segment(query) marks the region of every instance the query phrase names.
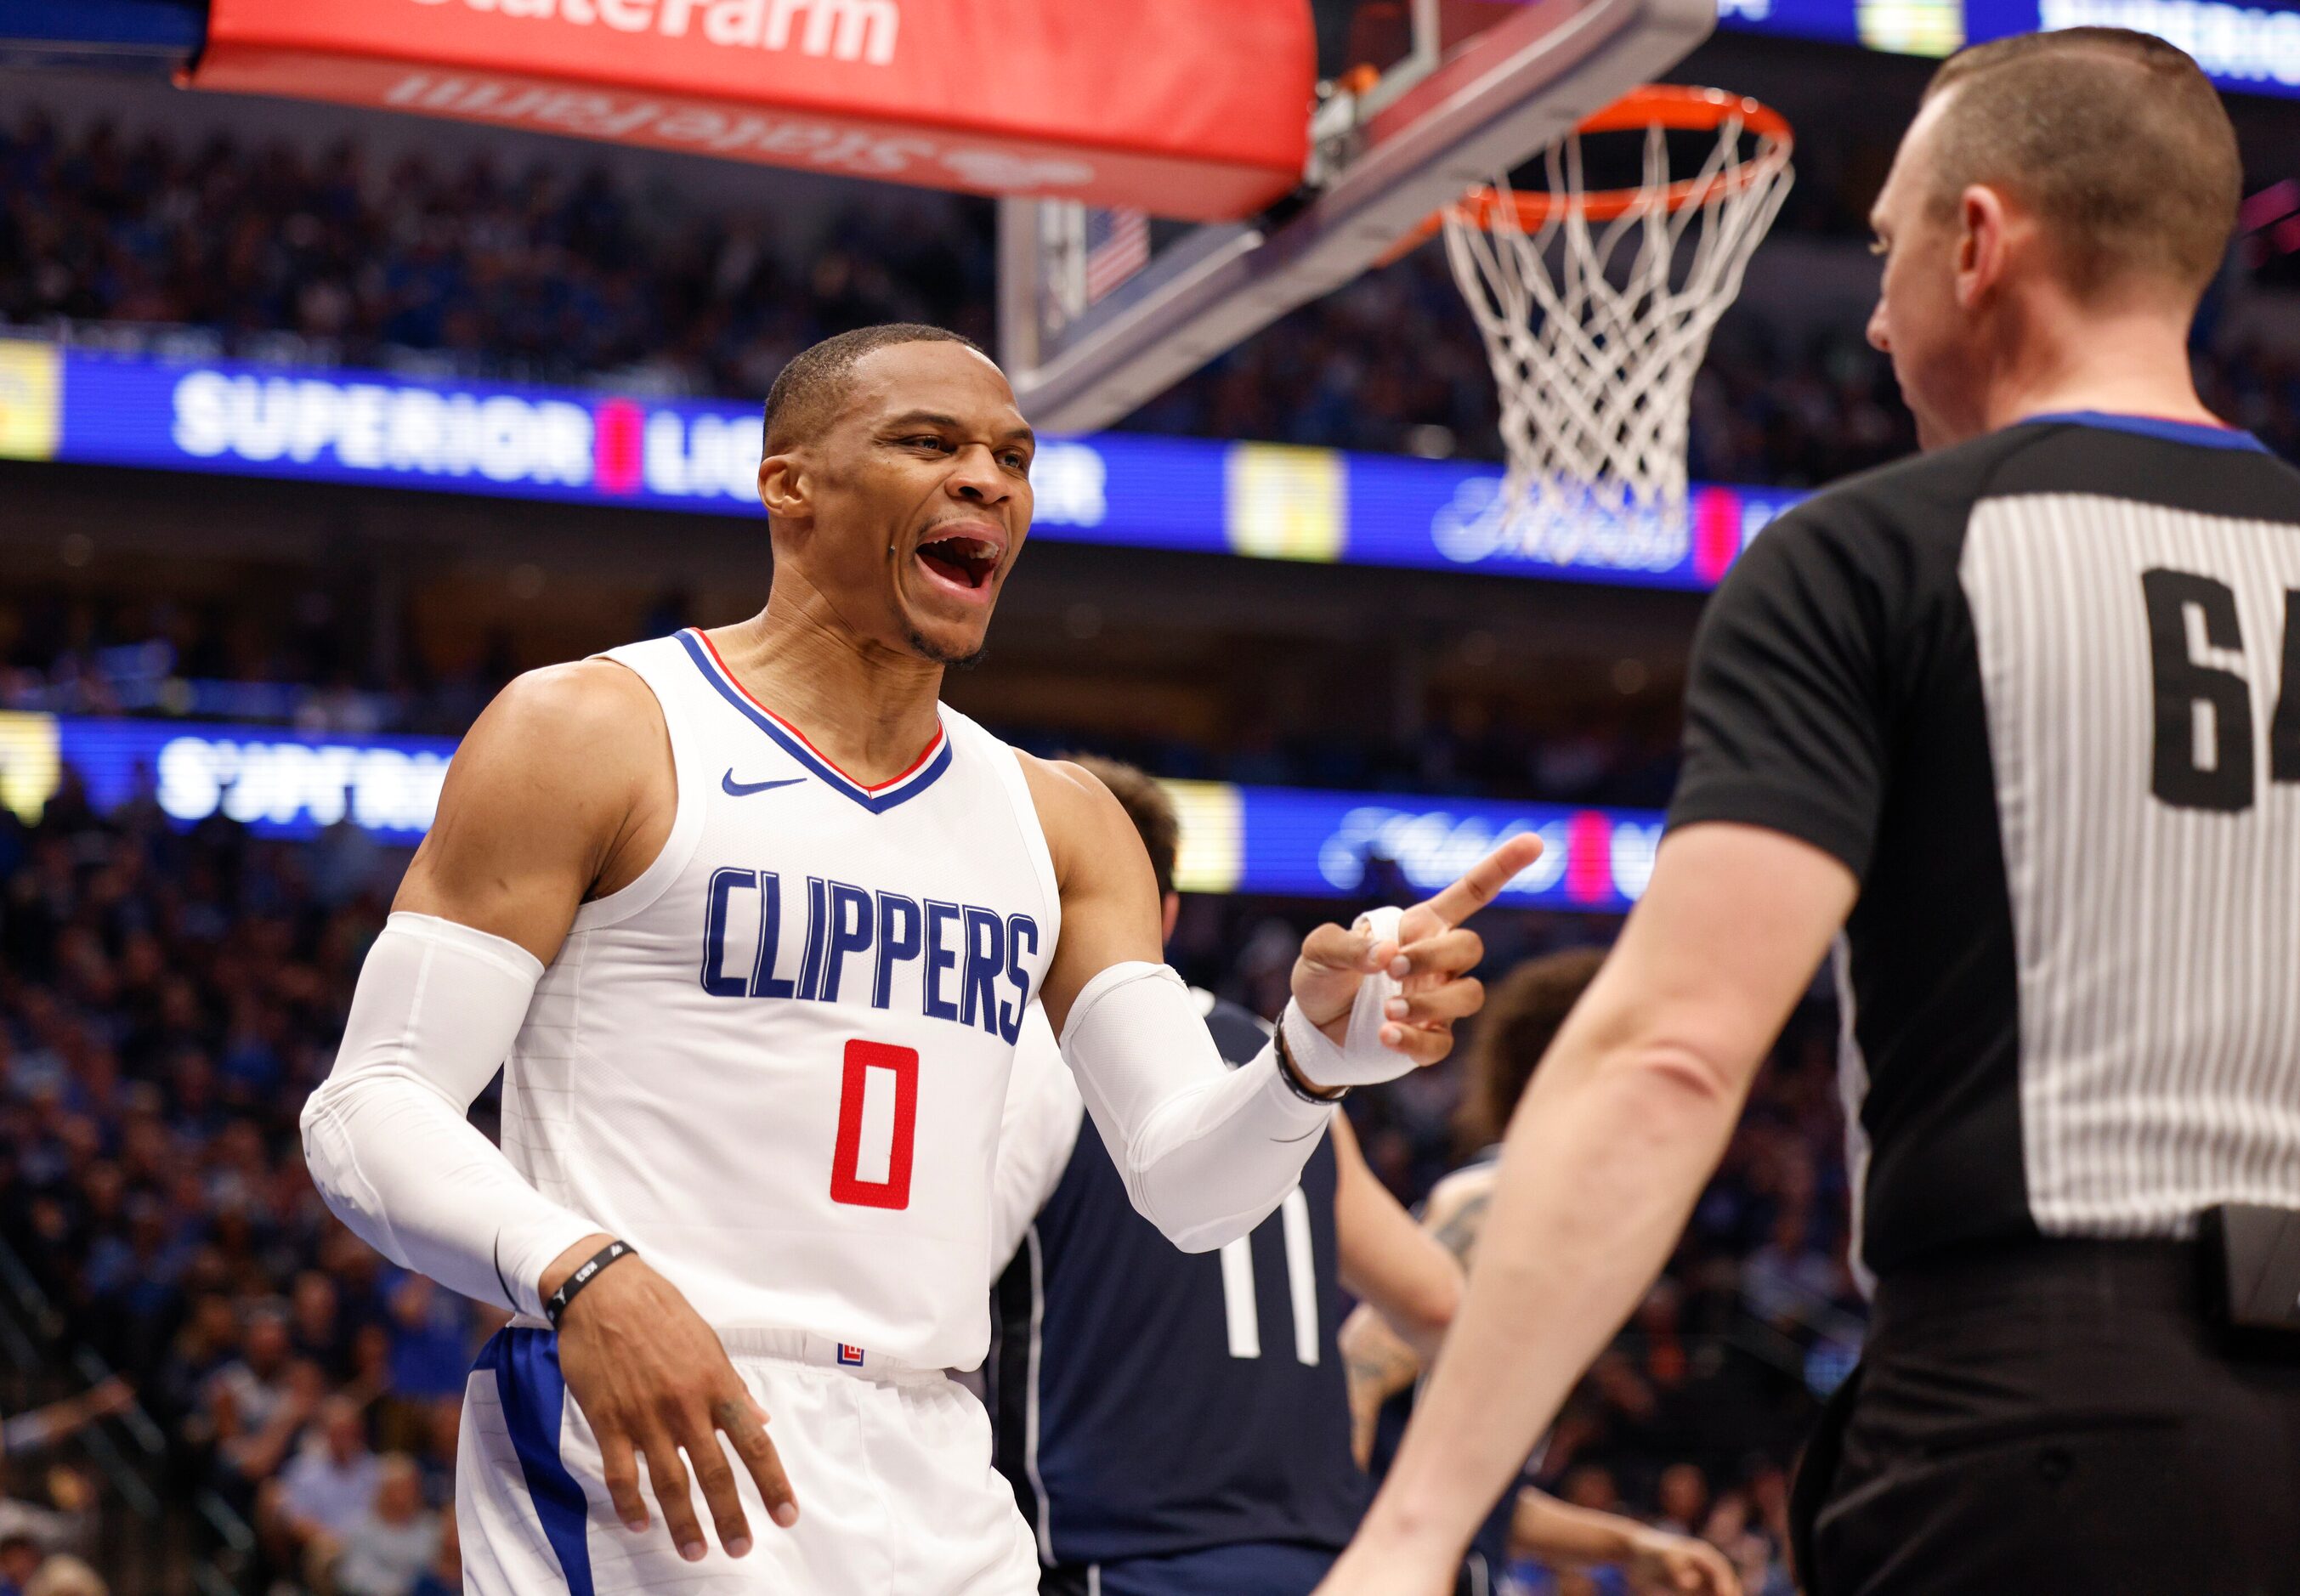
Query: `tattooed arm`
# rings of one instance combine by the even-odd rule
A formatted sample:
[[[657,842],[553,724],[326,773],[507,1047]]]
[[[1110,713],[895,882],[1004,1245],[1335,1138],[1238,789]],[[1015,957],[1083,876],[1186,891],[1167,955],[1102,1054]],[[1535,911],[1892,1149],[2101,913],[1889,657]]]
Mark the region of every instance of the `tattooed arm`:
[[[1369,1460],[1380,1407],[1391,1397],[1411,1387],[1425,1366],[1425,1359],[1369,1305],[1361,1305],[1346,1321],[1338,1335],[1344,1359],[1352,1418],[1353,1451],[1362,1467]],[[1493,1170],[1484,1168],[1458,1172],[1439,1184],[1431,1195],[1423,1226],[1467,1271],[1489,1201]]]
[[[1368,1167],[1346,1116],[1331,1126],[1338,1176],[1335,1205],[1338,1263],[1341,1285],[1379,1316],[1386,1327],[1420,1354],[1433,1356],[1462,1299],[1463,1270],[1449,1250],[1414,1220]]]

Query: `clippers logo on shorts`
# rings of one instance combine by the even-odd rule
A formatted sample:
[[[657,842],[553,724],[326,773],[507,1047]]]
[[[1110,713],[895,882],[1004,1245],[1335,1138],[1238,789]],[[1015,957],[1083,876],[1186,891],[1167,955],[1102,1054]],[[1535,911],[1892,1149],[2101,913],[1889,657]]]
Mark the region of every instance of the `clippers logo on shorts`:
[[[712,997],[840,1002],[887,1011],[899,1005],[1013,1043],[1031,995],[1027,962],[1041,947],[1039,927],[1031,916],[871,889],[815,877],[788,885],[778,872],[730,867],[716,869],[709,880],[699,979],[703,991]]]
[[[865,1355],[862,1348],[846,1343],[838,1343],[836,1352],[837,1361],[840,1366],[859,1368],[864,1366]]]

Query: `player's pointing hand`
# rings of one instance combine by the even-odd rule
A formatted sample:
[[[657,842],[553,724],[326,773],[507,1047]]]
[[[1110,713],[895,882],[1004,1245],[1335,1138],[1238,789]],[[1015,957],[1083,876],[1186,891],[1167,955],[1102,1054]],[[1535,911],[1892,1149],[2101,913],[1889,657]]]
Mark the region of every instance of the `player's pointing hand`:
[[[718,1540],[730,1556],[741,1557],[752,1547],[751,1530],[720,1434],[730,1442],[774,1523],[787,1529],[797,1521],[796,1500],[759,1408],[714,1334],[680,1293],[641,1258],[631,1256],[604,1273],[566,1308],[557,1336],[562,1373],[600,1446],[603,1476],[617,1515],[634,1534],[648,1529],[650,1517],[638,1481],[641,1459],[670,1534],[682,1558],[697,1562],[708,1549],[693,1500],[690,1484],[699,1484]],[[593,1236],[568,1250],[542,1277],[546,1294],[607,1238]]]
[[[1483,1002],[1483,987],[1469,973],[1483,958],[1482,939],[1462,923],[1487,905],[1542,852],[1542,842],[1530,833],[1511,837],[1438,894],[1404,911],[1392,936],[1381,937],[1363,921],[1348,930],[1328,923],[1306,936],[1292,976],[1293,995],[1303,1014],[1338,1045],[1345,1043],[1360,985],[1366,976],[1386,971],[1402,988],[1385,1004],[1379,1042],[1420,1067],[1439,1062],[1451,1052],[1454,1022],[1475,1013]]]

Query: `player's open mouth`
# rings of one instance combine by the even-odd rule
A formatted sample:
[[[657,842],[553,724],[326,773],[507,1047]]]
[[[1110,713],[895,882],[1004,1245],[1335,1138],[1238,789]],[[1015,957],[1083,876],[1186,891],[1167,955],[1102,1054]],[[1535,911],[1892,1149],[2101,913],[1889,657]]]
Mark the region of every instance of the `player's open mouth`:
[[[1000,543],[981,536],[961,532],[932,539],[919,545],[915,558],[943,586],[971,593],[986,591],[998,567],[1004,550]]]

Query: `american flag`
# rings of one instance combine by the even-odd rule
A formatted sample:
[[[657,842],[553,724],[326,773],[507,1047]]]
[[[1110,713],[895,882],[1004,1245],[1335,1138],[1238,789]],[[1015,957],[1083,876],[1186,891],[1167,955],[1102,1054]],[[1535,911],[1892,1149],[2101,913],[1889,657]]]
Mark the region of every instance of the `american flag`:
[[[1087,300],[1089,304],[1099,303],[1146,265],[1150,257],[1150,235],[1146,213],[1138,210],[1088,208],[1085,220],[1085,257]]]

